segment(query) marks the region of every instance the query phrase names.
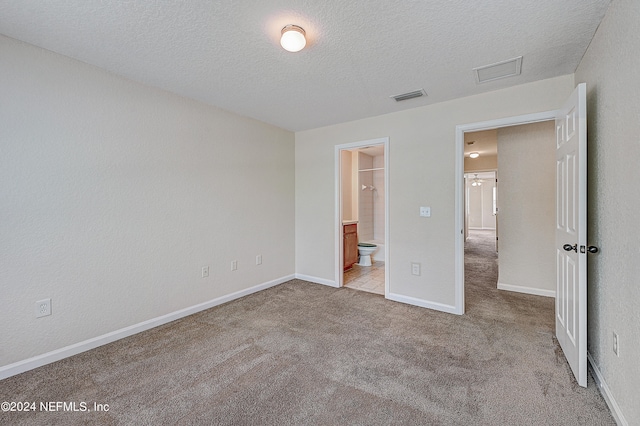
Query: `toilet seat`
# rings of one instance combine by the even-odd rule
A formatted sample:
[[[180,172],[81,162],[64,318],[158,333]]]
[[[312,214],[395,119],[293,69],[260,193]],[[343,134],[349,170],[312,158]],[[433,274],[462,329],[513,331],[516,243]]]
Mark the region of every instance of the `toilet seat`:
[[[366,243],[358,243],[359,261],[357,264],[361,266],[371,266],[372,264],[371,258],[371,254],[376,250],[377,246],[376,244]]]

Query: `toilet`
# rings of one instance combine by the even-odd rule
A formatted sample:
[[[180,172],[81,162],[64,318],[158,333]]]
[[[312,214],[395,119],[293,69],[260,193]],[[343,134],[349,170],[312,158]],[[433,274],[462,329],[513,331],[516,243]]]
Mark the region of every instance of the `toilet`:
[[[377,247],[377,244],[363,243],[358,243],[359,259],[358,265],[363,266],[372,266],[371,256],[375,251]]]

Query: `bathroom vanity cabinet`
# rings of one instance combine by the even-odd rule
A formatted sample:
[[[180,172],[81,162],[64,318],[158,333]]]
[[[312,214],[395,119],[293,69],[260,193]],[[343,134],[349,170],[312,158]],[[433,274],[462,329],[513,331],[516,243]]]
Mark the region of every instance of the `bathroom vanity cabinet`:
[[[350,269],[358,260],[358,245],[357,228],[357,224],[347,224],[343,226],[343,258],[344,270]]]

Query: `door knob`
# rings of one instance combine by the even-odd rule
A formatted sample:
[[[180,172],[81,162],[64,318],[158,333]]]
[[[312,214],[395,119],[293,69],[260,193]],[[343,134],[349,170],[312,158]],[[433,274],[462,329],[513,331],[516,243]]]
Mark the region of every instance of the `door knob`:
[[[599,248],[596,246],[589,246],[587,249],[589,253],[593,253],[594,254],[599,252]]]
[[[577,252],[577,244],[572,245],[568,244],[564,244],[563,247],[564,250],[567,251],[573,251]]]

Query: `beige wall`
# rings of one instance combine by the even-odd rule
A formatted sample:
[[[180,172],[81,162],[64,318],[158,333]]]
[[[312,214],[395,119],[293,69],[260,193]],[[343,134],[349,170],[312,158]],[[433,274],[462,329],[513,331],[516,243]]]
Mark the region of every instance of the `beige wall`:
[[[474,159],[467,157],[464,158],[464,172],[485,171],[490,171],[498,169],[498,157],[495,155],[488,155],[486,156],[481,156]]]
[[[352,202],[354,190],[354,184],[352,179],[353,173],[352,167],[353,161],[352,156],[352,152],[344,149],[341,153],[341,173],[342,181],[341,179],[342,195],[342,221],[349,221],[356,220],[357,216],[354,217],[353,212],[353,204]]]
[[[498,148],[499,194],[498,198],[499,248],[499,273],[498,288],[508,290],[553,296],[556,289],[555,268],[555,124],[551,121],[539,123],[508,127],[497,130]]]
[[[335,281],[335,256],[334,145],[390,136],[389,171],[390,228],[389,263],[391,293],[449,307],[454,306],[454,209],[455,129],[456,125],[556,109],[560,107],[573,89],[573,76],[569,75],[511,88],[362,120],[296,133],[296,272],[327,282]],[[419,206],[430,206],[432,210],[431,218],[419,218]],[[422,276],[411,275],[411,262],[421,262]]]
[[[640,152],[640,86],[638,76],[640,65],[640,34],[637,30],[640,19],[640,3],[636,0],[614,0],[576,72],[576,82],[587,82],[588,146],[588,224],[588,243],[600,246],[601,253],[589,257],[588,275],[588,350],[629,425],[640,424],[640,405],[637,400],[640,387],[640,263],[638,259],[640,234],[637,217],[640,210],[640,192],[637,181]],[[613,354],[611,337],[614,332],[620,336],[620,357]]]
[[[133,82],[68,58],[0,36],[0,304],[0,367],[126,327],[294,273],[294,133]],[[51,297],[53,316],[35,319],[35,301]],[[210,277],[201,279],[201,267],[210,266]],[[238,259],[239,269],[231,273],[230,261]],[[263,255],[263,265],[255,266],[255,255]]]

